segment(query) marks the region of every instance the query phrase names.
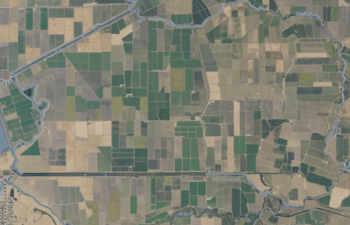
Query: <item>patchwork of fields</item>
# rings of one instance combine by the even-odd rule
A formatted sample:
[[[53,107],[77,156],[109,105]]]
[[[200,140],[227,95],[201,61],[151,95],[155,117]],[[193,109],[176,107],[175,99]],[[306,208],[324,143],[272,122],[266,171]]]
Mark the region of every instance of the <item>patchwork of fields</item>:
[[[347,172],[338,175],[344,165],[340,163],[349,160],[350,117],[348,68],[339,57],[350,63],[350,9],[347,0],[312,0],[305,7],[297,2],[281,0],[248,0],[252,6],[272,9],[276,14],[262,10],[257,11],[247,3],[229,5],[220,10],[220,4],[235,3],[235,0],[136,0],[135,5],[141,17],[159,17],[180,25],[184,24],[199,25],[212,16],[201,28],[172,28],[169,23],[159,20],[137,20],[132,13],[18,74],[17,83],[25,90],[22,94],[16,83],[0,84],[0,105],[13,147],[21,140],[29,143],[42,127],[42,132],[32,143],[15,150],[19,161],[15,166],[23,173],[35,173],[39,176],[26,177],[16,174],[12,180],[14,185],[10,195],[20,200],[14,205],[17,224],[36,220],[40,224],[55,224],[68,221],[73,225],[124,224],[349,224],[350,191]],[[5,0],[0,3],[0,53],[0,78],[8,79],[10,73],[88,31],[95,25],[104,22],[130,9],[130,4],[123,0]],[[14,159],[9,153],[0,157],[4,165],[0,168],[3,176],[8,176],[9,166]],[[331,131],[335,119],[339,119],[339,132],[326,142],[325,138]],[[292,17],[298,11],[308,11],[320,16],[320,20],[304,16]],[[39,103],[43,99],[49,100],[38,107],[45,110],[43,121],[38,121],[41,114],[29,97]],[[105,176],[75,177],[74,172],[96,172]],[[52,210],[44,207],[25,195],[22,191],[31,195]],[[284,202],[305,207],[301,208],[281,207]],[[341,45],[332,40],[342,40],[344,46],[338,56]],[[216,173],[198,177],[195,172]],[[113,177],[115,173],[139,174]],[[290,19],[282,21],[276,15]],[[342,90],[343,73],[346,81]],[[344,93],[344,104],[337,108],[341,102]],[[55,172],[68,176],[54,176]],[[26,214],[19,211],[26,206]],[[323,198],[305,200],[323,195]],[[230,176],[224,173],[241,173]]]

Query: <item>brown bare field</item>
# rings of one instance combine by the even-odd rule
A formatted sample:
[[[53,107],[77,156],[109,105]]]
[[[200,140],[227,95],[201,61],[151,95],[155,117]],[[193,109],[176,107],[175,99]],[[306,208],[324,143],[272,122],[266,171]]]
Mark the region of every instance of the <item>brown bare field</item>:
[[[337,187],[333,187],[335,188],[332,191],[332,192],[329,205],[331,207],[336,208],[340,207],[341,203],[343,199],[349,196],[350,192],[350,190],[348,189],[341,188]]]
[[[93,25],[93,7],[84,7],[83,10],[83,33],[87,32]]]
[[[48,21],[48,33],[51,35],[63,35],[64,33],[64,24],[65,26],[64,18],[49,18]]]
[[[11,170],[12,168],[12,166],[14,162],[14,157],[12,153],[13,152],[5,152],[0,155],[0,170]]]
[[[13,201],[13,206],[14,222],[17,224],[34,224],[47,225],[60,224],[60,222],[58,218],[54,215],[46,208],[38,204],[34,199],[19,192],[14,191],[16,192],[15,196],[17,200],[18,201]],[[39,211],[43,211],[49,215],[44,215]],[[8,186],[10,188],[14,188],[16,191],[17,189],[9,185]],[[40,209],[36,211],[34,209]],[[10,193],[9,191],[8,194]]]
[[[74,22],[83,22],[83,8],[74,8]]]
[[[64,23],[65,21],[64,30],[65,28],[64,35],[64,41],[67,42],[73,39],[74,39],[74,19],[72,18],[65,18],[65,19]]]

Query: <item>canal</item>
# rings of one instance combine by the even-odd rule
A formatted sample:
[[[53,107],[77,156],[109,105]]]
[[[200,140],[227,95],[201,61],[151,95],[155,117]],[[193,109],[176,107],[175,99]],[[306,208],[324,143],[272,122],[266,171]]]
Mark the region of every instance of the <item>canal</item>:
[[[0,109],[0,154],[1,154],[7,149],[10,147],[10,143],[7,136],[5,121],[3,116],[1,108]]]

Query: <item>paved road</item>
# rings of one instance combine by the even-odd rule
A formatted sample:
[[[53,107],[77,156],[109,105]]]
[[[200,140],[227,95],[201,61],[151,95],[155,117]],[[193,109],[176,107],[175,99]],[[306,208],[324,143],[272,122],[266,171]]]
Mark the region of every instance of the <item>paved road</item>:
[[[23,173],[22,176],[25,177],[66,177],[64,176],[71,177],[78,177],[85,176],[89,177],[104,176],[102,177],[109,176],[134,176],[138,177],[143,176],[206,176],[206,172],[158,172],[154,173],[144,172],[105,172],[107,173],[99,172],[61,172],[54,172],[52,173]]]

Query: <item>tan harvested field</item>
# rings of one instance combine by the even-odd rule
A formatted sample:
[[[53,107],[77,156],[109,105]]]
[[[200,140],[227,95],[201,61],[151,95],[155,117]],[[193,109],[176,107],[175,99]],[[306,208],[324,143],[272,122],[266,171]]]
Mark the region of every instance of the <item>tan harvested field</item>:
[[[9,38],[9,26],[7,25],[0,25],[0,31],[1,29],[0,38],[0,42],[8,42]]]
[[[6,84],[2,83],[0,83],[0,96],[1,98],[6,96],[10,95],[10,90],[8,89]],[[3,107],[1,104],[0,107]]]
[[[103,52],[107,52],[111,51],[111,34],[109,33],[101,33],[101,43],[102,47],[101,47]]]
[[[12,120],[18,118],[18,116],[16,112],[5,116],[4,119],[7,121]]]
[[[88,137],[87,126],[87,122],[85,121],[79,122],[81,121],[77,122],[79,121],[75,122],[75,128],[76,134],[75,132],[76,137],[81,138],[87,139]]]
[[[231,17],[232,6],[228,6],[223,8],[223,12],[227,17]]]
[[[215,137],[205,137],[207,147],[215,147]]]
[[[87,219],[88,218],[92,216],[93,214],[93,213],[92,209],[87,208],[86,202],[80,202],[78,206],[79,206],[79,210],[85,210],[86,214]]]
[[[14,157],[12,153],[13,152],[5,152],[0,155],[0,170],[9,170],[9,172],[12,168],[12,166],[14,162]]]
[[[265,47],[265,51],[271,51],[276,52],[280,51],[281,45],[281,43],[269,43],[271,44],[266,44]]]
[[[285,72],[284,71],[284,61],[282,60],[277,60],[276,63],[276,72],[281,73]]]
[[[49,26],[48,33],[51,35],[63,35],[65,30],[65,19],[63,18],[49,18],[48,21],[48,28]]]
[[[61,6],[69,6],[69,0],[61,0]]]
[[[76,168],[75,163],[76,158],[75,155],[75,127],[74,122],[57,122],[56,127],[57,130],[65,130],[66,132],[66,162],[67,172],[74,172]]]
[[[227,157],[228,159],[227,172],[234,172],[234,138],[232,137],[228,137],[227,140]]]
[[[320,52],[317,52],[319,53],[297,53],[297,58],[326,58],[328,57],[327,53],[323,52],[324,53]]]
[[[245,18],[246,17],[240,17],[240,21],[241,31],[241,35],[242,37],[246,35],[247,33],[246,25]]]
[[[18,154],[21,152],[16,152],[17,155],[19,160],[21,163],[16,166],[22,171],[29,171],[34,172],[47,171],[51,171],[51,166],[50,166],[46,163],[43,162],[41,156],[23,156]]]
[[[89,52],[100,52],[102,51],[101,44],[101,39],[100,32],[97,32],[89,36]]]
[[[240,103],[236,101],[234,101],[234,125],[235,123],[234,130],[234,135],[236,136],[240,136]]]
[[[338,111],[340,119],[341,118],[349,118],[350,116],[350,99],[346,100],[345,100],[344,104],[340,107]]]
[[[219,82],[219,73],[217,72],[206,72],[207,77],[209,85],[210,95],[210,100],[221,100],[221,96]]]
[[[56,129],[66,131],[66,166],[48,166],[51,168],[50,171],[55,172],[65,172],[86,171],[90,171],[89,164],[89,159],[94,155],[89,155],[89,153],[94,153],[96,154],[100,152],[96,146],[111,146],[111,122],[109,121],[104,122],[100,121],[94,121],[88,125],[86,121],[78,121],[74,122],[62,121],[58,121],[56,124]]]
[[[14,222],[17,224],[34,224],[47,225],[60,224],[60,222],[56,216],[51,213],[48,209],[44,207],[39,205],[34,199],[19,192],[17,192],[17,189],[9,185],[6,186],[9,188],[14,188],[15,190],[15,197],[18,201],[13,201],[13,206]],[[45,211],[45,214],[41,213]]]
[[[93,25],[93,7],[84,7],[83,10],[83,33],[87,32]]]
[[[30,68],[33,74],[36,74],[44,70],[42,68],[40,65],[41,64],[37,64],[35,65]]]
[[[339,0],[339,6],[349,6],[349,4],[344,0]]]
[[[190,1],[182,0],[169,0],[167,1],[166,2],[166,10],[167,14],[191,14],[192,12],[192,5]]]
[[[74,22],[83,22],[83,8],[74,8]]]
[[[350,192],[350,190],[348,189],[347,189],[336,187],[333,188],[331,196],[329,206],[333,208],[337,208],[340,207],[341,203],[343,199],[349,196]]]
[[[84,52],[86,53],[89,52],[89,43],[78,43],[78,51],[79,53]]]
[[[111,34],[111,45],[121,45],[123,43],[122,40],[121,35],[119,34]]]
[[[9,26],[9,40],[10,42],[14,42],[18,41],[18,23],[10,23]]]
[[[222,219],[220,218],[215,217],[211,218],[209,218],[206,216],[204,216],[200,218],[196,218],[192,216],[191,219],[191,224],[202,225],[211,225],[220,224],[222,223]]]
[[[19,1],[20,0],[10,0],[10,6],[18,6],[19,4],[18,5]]]
[[[133,32],[133,24],[131,24],[129,25],[120,31],[121,38],[123,38],[132,32]]]
[[[332,87],[332,82],[313,82],[313,86],[316,87]]]
[[[67,42],[73,39],[74,39],[74,19],[72,18],[65,18],[64,29],[65,29],[64,34],[64,41]]]

